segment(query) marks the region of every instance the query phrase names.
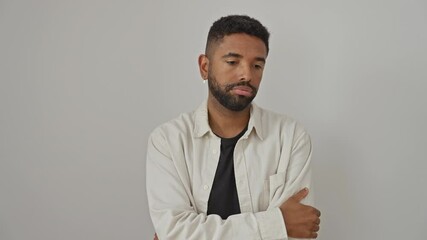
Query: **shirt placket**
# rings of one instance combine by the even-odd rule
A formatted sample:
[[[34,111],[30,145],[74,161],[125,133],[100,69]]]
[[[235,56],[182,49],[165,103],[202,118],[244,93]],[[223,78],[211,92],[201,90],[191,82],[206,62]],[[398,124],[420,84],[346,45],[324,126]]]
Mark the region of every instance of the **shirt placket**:
[[[242,213],[247,212],[253,212],[253,208],[252,203],[250,191],[249,184],[248,174],[246,170],[246,164],[243,149],[243,145],[246,140],[242,137],[236,144],[234,152],[234,160],[235,174],[236,184],[240,207]]]
[[[220,138],[216,137],[217,136],[212,136],[211,138],[210,136],[209,146],[207,149],[206,155],[207,162],[205,171],[202,173],[202,177],[203,181],[201,186],[202,188],[204,205],[203,206],[203,212],[207,212],[208,203],[210,194],[216,171],[219,159],[220,153]]]

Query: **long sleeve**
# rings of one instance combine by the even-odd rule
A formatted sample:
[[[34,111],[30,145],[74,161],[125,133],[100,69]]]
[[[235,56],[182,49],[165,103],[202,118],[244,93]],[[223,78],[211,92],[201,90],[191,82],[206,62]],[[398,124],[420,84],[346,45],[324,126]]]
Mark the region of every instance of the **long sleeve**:
[[[311,170],[311,166],[312,147],[310,137],[304,129],[298,127],[298,124],[295,133],[296,137],[292,139],[292,144],[288,144],[289,148],[283,153],[280,160],[277,174],[270,177],[270,202],[269,209],[280,206],[284,202],[293,195],[305,187],[309,188],[309,193],[307,197],[300,202],[307,205],[313,206],[314,202],[314,192],[312,188]],[[288,238],[291,240],[295,238]]]
[[[173,159],[168,142],[165,135],[159,130],[153,132],[149,139],[147,151],[146,167],[147,175],[147,193],[151,218],[158,236],[160,240],[175,239],[184,239],[188,240],[195,239],[199,240],[210,239],[219,239],[224,240],[231,239],[236,240],[267,239],[286,239],[287,236],[281,212],[276,206],[266,211],[255,213],[244,213],[233,215],[225,220],[221,219],[218,215],[208,215],[196,212],[194,199],[192,193],[191,183],[185,163],[182,159]]]

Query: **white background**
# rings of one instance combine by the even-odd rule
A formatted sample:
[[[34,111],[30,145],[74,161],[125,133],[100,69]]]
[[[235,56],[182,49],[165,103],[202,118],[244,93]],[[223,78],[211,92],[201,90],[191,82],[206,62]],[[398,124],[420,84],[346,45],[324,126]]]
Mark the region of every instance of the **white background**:
[[[154,233],[148,213],[145,186],[145,154],[147,137],[154,127],[184,112],[193,110],[205,99],[207,91],[198,74],[197,57],[203,51],[208,30],[214,20],[232,13],[247,14],[260,20],[271,32],[271,49],[261,88],[256,101],[260,106],[290,115],[299,120],[311,134],[314,146],[313,164],[317,206],[322,212],[322,222],[319,240],[397,239],[424,239],[427,222],[426,158],[427,114],[427,2],[423,0],[379,0],[211,1],[47,1],[24,1],[0,0],[0,240],[151,239]]]

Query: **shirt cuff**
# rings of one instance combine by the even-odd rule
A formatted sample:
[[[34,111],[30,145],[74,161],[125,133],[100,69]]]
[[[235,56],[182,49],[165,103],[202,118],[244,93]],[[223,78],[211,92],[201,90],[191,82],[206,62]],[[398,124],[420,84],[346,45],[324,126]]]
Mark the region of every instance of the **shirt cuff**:
[[[270,209],[267,211],[255,213],[258,223],[260,233],[262,239],[268,240],[287,239],[287,233],[282,214],[279,208],[277,207]]]

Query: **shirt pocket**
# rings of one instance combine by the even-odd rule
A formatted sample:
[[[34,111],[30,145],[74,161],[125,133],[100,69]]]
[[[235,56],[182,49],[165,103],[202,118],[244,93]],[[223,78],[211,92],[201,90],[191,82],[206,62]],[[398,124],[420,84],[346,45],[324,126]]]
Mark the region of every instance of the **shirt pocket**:
[[[283,172],[281,173],[275,174],[270,176],[265,180],[264,181],[263,189],[260,201],[260,211],[264,211],[271,208],[275,207],[279,207],[282,203],[278,201],[282,195],[283,192],[285,187],[286,174],[287,173]]]
[[[286,176],[286,172],[282,172],[269,176],[269,208],[275,207],[279,207],[282,203],[280,201],[285,189]]]

